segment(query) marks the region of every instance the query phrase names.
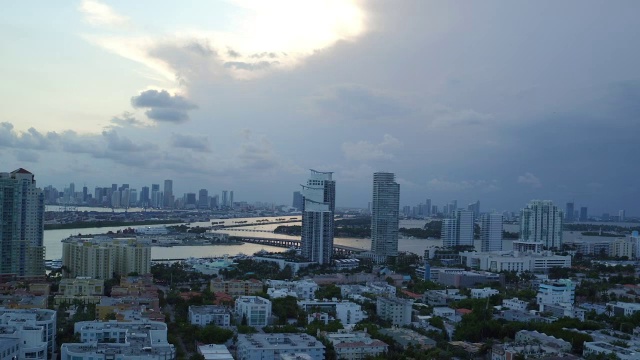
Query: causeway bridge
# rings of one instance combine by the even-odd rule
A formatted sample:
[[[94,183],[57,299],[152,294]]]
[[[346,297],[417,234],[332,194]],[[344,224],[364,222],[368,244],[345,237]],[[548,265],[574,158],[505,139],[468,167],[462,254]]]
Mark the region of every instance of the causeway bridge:
[[[229,238],[235,238],[235,239],[243,242],[267,245],[268,246],[292,248],[300,249],[301,245],[301,240],[294,239],[274,238],[251,237],[245,236],[232,236]],[[357,254],[366,251],[365,249],[341,245],[334,244],[333,247],[334,253],[337,255],[348,255]]]

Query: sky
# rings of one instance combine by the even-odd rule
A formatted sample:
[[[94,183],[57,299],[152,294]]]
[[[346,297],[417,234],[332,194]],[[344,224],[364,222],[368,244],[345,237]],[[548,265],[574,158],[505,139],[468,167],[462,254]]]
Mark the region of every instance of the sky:
[[[237,201],[289,203],[312,169],[335,172],[337,207],[366,207],[371,197],[373,172],[393,171],[401,185],[401,205],[415,205],[429,198],[439,206],[456,199],[462,205],[480,199],[483,211],[517,210],[533,199],[550,199],[563,206],[568,200],[589,208],[593,215],[625,209],[628,215],[640,215],[640,50],[638,44],[640,1],[481,1],[283,0],[169,1],[151,0],[33,1],[14,2],[0,13],[0,163],[4,172],[23,167],[35,173],[39,186],[53,185],[61,189],[70,182],[90,188],[128,182],[133,188],[174,179],[174,193],[234,190]]]

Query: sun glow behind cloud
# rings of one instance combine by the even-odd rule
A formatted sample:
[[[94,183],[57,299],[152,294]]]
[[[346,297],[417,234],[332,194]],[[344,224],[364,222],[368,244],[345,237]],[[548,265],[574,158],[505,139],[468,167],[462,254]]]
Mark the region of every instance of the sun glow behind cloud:
[[[224,29],[208,28],[192,28],[166,29],[163,34],[129,33],[115,37],[98,31],[82,35],[87,41],[133,61],[140,62],[170,82],[180,81],[187,82],[195,78],[227,76],[238,79],[250,79],[263,76],[276,69],[290,69],[318,51],[329,47],[342,40],[352,40],[365,32],[365,14],[356,0],[311,0],[307,1],[285,0],[268,1],[234,0],[229,2],[240,9],[239,15],[234,16],[231,28]],[[96,1],[90,2],[115,19],[124,18],[109,7]],[[91,19],[93,13],[82,10],[88,23],[95,24]],[[192,11],[208,11],[211,9],[192,9]]]

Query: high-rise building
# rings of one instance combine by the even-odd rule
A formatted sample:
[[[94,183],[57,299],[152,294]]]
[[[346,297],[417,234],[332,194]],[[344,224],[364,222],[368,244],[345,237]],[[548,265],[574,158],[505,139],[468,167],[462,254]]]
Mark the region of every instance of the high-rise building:
[[[221,206],[224,207],[228,207],[228,192],[227,190],[223,190],[222,193],[221,202]]]
[[[301,250],[302,256],[311,261],[317,262],[321,264],[327,264],[331,263],[333,252],[334,219],[335,205],[335,182],[332,178],[332,172],[322,172],[311,170],[311,174],[306,185],[302,185],[302,191],[304,199],[303,205],[302,218]]]
[[[619,210],[618,217],[618,221],[620,222],[624,222],[626,219],[626,214],[625,210]]]
[[[379,256],[388,257],[395,257],[398,253],[399,210],[400,186],[395,180],[394,173],[378,172],[373,174],[372,218],[371,227],[371,251]]]
[[[144,186],[141,188],[140,197],[140,204],[142,207],[146,207],[149,206],[150,202],[150,189],[148,186]]]
[[[234,205],[234,191],[232,190],[230,191],[229,192],[229,205],[228,203],[229,208],[233,209]]]
[[[194,193],[186,193],[184,197],[184,208],[189,209],[194,209],[197,207],[196,198],[196,194]]]
[[[300,191],[295,191],[293,194],[293,198],[292,207],[298,210],[299,211],[301,211],[303,207],[303,197]]]
[[[201,189],[199,190],[198,199],[198,208],[203,209],[209,208],[209,201],[208,190],[206,189]]]
[[[427,216],[434,215],[436,215],[432,213],[432,203],[431,199],[427,198],[425,202],[425,205],[426,213],[423,214]]]
[[[502,251],[503,226],[503,218],[502,214],[496,213],[489,213],[481,215],[481,251],[485,252],[490,251]]]
[[[175,199],[174,200],[173,189],[173,181],[171,180],[165,180],[164,183],[164,191],[163,189],[164,196],[163,207],[168,208],[173,208]]]
[[[88,190],[87,186],[83,186],[82,199],[83,202],[87,202]]]
[[[474,219],[479,219],[480,213],[480,202],[479,200],[475,202],[468,204],[467,209],[467,210],[472,211],[474,215]]]
[[[574,203],[572,202],[568,202],[566,203],[565,216],[565,222],[569,223],[574,221],[574,216],[573,218],[574,212]]]
[[[159,208],[162,207],[163,197],[162,193],[160,190],[160,185],[158,184],[152,184],[151,189],[150,203],[151,207],[155,208]]]
[[[474,223],[473,212],[468,210],[455,210],[450,218],[444,219],[442,225],[441,236],[444,247],[465,246],[474,246]]]
[[[0,173],[0,275],[8,275],[12,274],[22,277],[36,277],[45,275],[45,249],[43,245],[44,225],[44,196],[41,189],[37,188],[33,173],[21,168],[9,173]]]
[[[561,249],[562,245],[563,212],[549,200],[532,200],[525,208],[521,210],[520,223],[520,240],[529,243],[542,243],[542,247],[551,248]]]
[[[580,222],[584,222],[588,221],[588,208],[585,206],[584,206],[580,208],[580,213],[579,220]]]

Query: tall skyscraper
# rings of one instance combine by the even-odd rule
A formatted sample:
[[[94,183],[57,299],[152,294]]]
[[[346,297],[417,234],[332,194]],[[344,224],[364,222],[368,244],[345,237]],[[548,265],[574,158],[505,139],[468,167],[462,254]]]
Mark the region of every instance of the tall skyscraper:
[[[474,219],[479,219],[480,215],[480,202],[478,199],[478,201],[469,204],[468,203],[467,210],[472,211],[474,215]]]
[[[141,188],[140,197],[140,204],[142,207],[146,207],[149,206],[150,202],[150,189],[148,186],[144,186]]]
[[[574,212],[574,203],[572,202],[567,202],[566,205],[565,213],[564,214],[565,218],[565,222],[570,223],[574,221],[574,216],[573,218]]]
[[[332,178],[332,172],[319,172],[311,169],[311,174],[306,185],[302,185],[302,191],[304,199],[303,205],[302,218],[301,250],[302,256],[311,261],[317,262],[321,264],[330,264],[332,259],[333,251],[334,218],[335,206],[335,182]]]
[[[229,208],[233,209],[234,205],[234,191],[232,190],[230,191],[229,192],[229,205],[228,203]]]
[[[207,189],[201,189],[199,190],[198,199],[198,208],[202,209],[206,209],[209,208],[209,198]]]
[[[293,198],[292,207],[297,209],[298,211],[302,211],[303,207],[303,197],[301,192],[299,191],[295,191],[293,194]]]
[[[151,189],[150,203],[151,207],[156,208],[157,208],[161,207],[163,200],[163,196],[161,191],[160,190],[160,185],[158,184],[152,184]]]
[[[579,220],[580,222],[584,222],[588,221],[588,208],[585,206],[584,206],[580,208],[580,213]]]
[[[0,173],[0,275],[12,274],[23,277],[45,276],[45,249],[43,245],[44,223],[44,196],[41,189],[37,188],[33,173],[21,168],[9,173]]]
[[[164,183],[164,191],[163,189],[164,197],[163,206],[166,208],[173,208],[174,204],[173,185],[173,181],[171,180],[165,180]]]
[[[429,216],[434,215],[436,214],[432,214],[432,202],[430,198],[426,199],[425,205],[426,213],[423,215]]]
[[[444,247],[465,246],[474,246],[474,216],[472,211],[466,210],[455,210],[451,216],[451,217],[443,220],[442,227],[441,236]]]
[[[561,249],[562,245],[563,212],[549,200],[532,200],[525,208],[521,210],[520,223],[520,240],[524,242],[533,243],[542,243],[543,247]]]
[[[626,214],[625,210],[619,210],[618,217],[618,221],[620,222],[624,222],[626,219]]]
[[[223,190],[222,193],[221,202],[221,206],[224,207],[228,207],[228,192],[227,190]]]
[[[388,258],[397,256],[398,252],[399,209],[400,185],[395,182],[395,177],[394,173],[378,172],[373,174],[373,186],[371,226],[371,251],[379,256]]]
[[[502,251],[503,227],[503,218],[502,214],[496,213],[486,213],[481,216],[481,251]]]

